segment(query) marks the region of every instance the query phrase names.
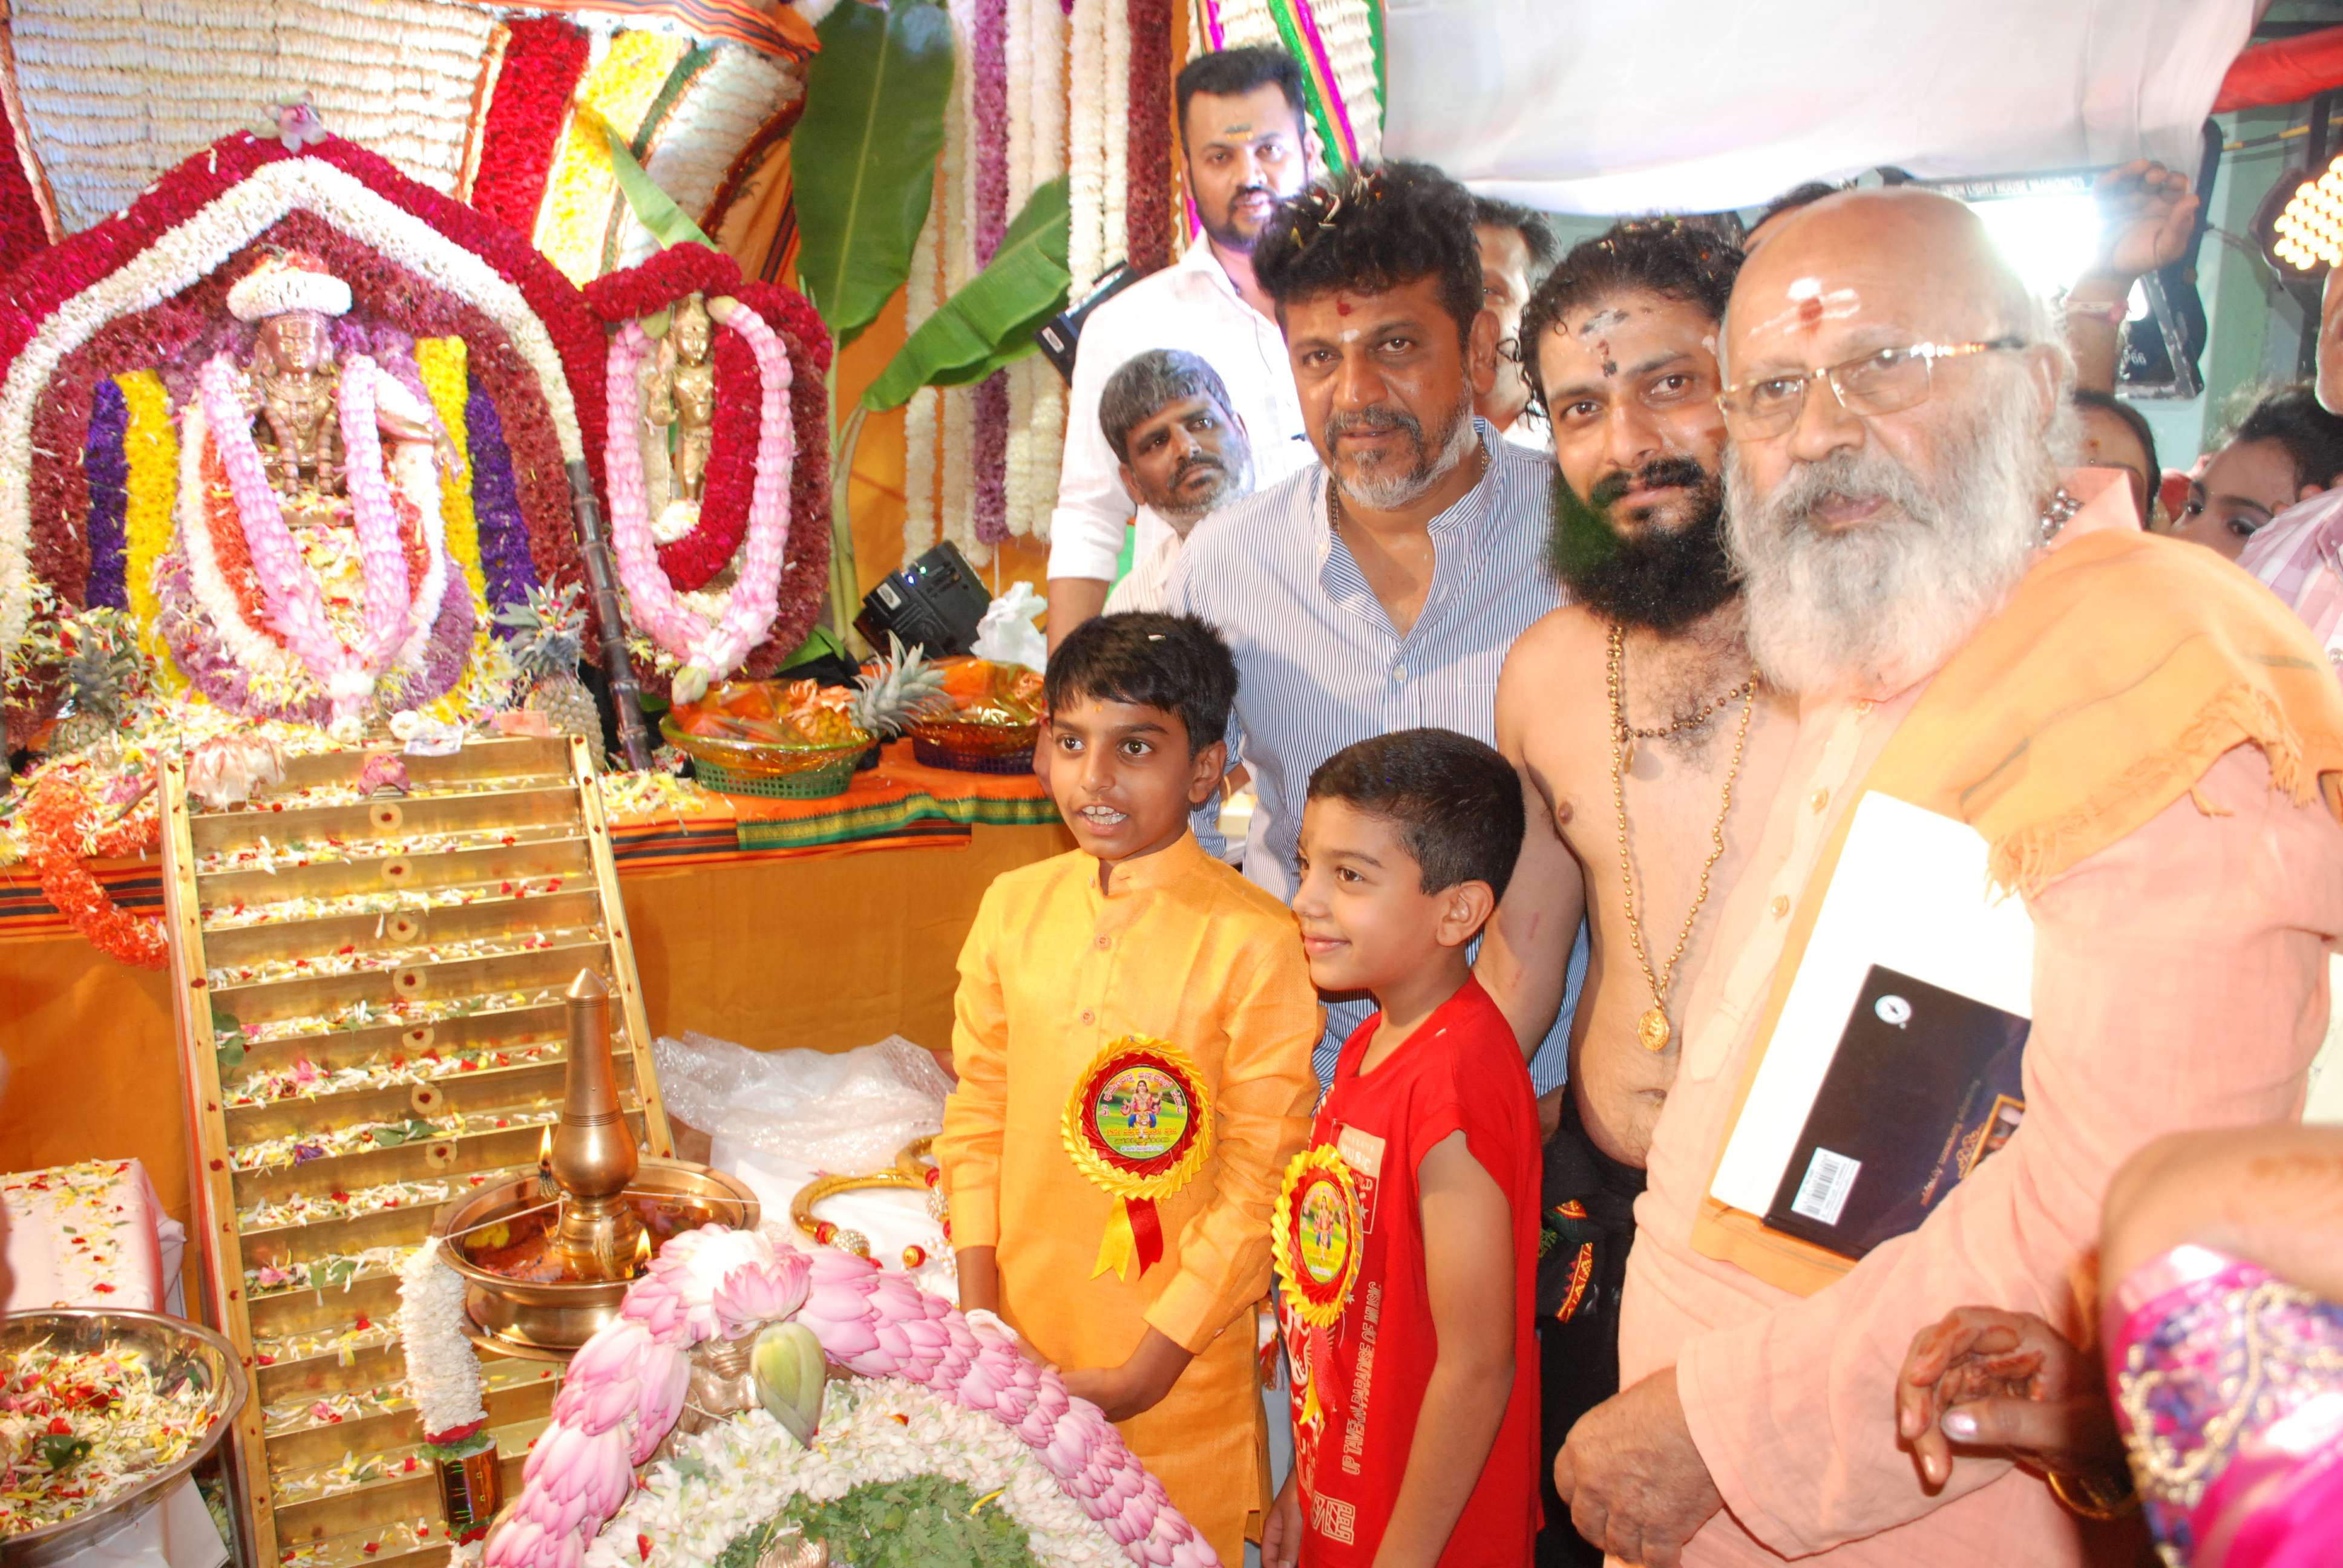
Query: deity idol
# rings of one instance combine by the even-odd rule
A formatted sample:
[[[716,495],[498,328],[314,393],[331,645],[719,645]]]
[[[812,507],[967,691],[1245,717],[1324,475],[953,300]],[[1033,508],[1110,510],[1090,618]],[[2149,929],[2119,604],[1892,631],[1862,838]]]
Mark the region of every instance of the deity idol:
[[[257,328],[246,357],[223,351],[203,363],[180,410],[179,538],[157,570],[158,624],[178,666],[214,700],[245,712],[353,728],[378,708],[417,706],[447,691],[459,677],[470,649],[474,614],[463,576],[449,564],[441,514],[441,477],[462,483],[461,463],[425,400],[368,355],[337,346],[336,324],[352,309],[351,290],[314,256],[297,253],[264,259],[228,291],[229,313]]]
[[[713,327],[701,296],[694,293],[677,304],[659,356],[659,367],[646,382],[646,424],[673,430],[675,495],[679,499],[699,502],[711,448],[715,384],[711,356]]]

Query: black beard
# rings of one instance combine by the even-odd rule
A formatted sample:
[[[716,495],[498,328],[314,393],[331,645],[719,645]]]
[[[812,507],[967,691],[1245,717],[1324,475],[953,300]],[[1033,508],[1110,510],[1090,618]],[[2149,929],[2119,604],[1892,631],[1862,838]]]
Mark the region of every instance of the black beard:
[[[1552,486],[1554,515],[1549,547],[1550,563],[1574,601],[1623,624],[1666,633],[1690,624],[1727,602],[1737,591],[1725,543],[1723,480],[1685,457],[1654,461],[1637,475],[1614,475],[1596,483],[1592,498],[1581,498],[1565,480]],[[1694,517],[1684,528],[1624,537],[1614,528],[1609,515],[1620,496],[1637,479],[1647,485],[1683,485],[1693,491]]]

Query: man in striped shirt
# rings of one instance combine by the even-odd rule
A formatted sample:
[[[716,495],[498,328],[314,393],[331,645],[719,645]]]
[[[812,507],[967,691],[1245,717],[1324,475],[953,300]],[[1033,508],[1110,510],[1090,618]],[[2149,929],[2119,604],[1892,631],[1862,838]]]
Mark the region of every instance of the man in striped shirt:
[[[1171,605],[1212,622],[1234,650],[1242,676],[1232,739],[1260,794],[1243,860],[1247,876],[1284,899],[1293,894],[1300,816],[1311,772],[1345,745],[1400,729],[1436,725],[1493,742],[1496,681],[1513,639],[1561,600],[1544,553],[1553,467],[1536,455],[1505,444],[1473,410],[1497,374],[1497,319],[1484,306],[1472,196],[1428,166],[1394,162],[1314,187],[1273,217],[1254,250],[1255,276],[1274,302],[1318,465],[1215,512],[1196,528],[1173,573]],[[1560,1020],[1532,1056],[1532,1079],[1551,1115],[1566,1072],[1567,999]],[[1332,999],[1315,1066],[1327,1081],[1342,1041],[1372,1009],[1363,999]]]

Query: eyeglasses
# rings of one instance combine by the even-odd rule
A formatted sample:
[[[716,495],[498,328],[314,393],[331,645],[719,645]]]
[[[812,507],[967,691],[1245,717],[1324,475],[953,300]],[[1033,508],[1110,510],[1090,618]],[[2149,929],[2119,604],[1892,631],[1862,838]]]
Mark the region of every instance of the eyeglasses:
[[[1917,406],[1931,395],[1933,364],[1937,360],[2028,347],[2022,337],[2008,336],[1989,340],[1949,345],[1927,343],[1879,350],[1817,370],[1761,377],[1725,387],[1717,397],[1730,435],[1739,440],[1767,440],[1792,429],[1800,415],[1811,384],[1825,380],[1843,408],[1858,417],[1892,414]]]

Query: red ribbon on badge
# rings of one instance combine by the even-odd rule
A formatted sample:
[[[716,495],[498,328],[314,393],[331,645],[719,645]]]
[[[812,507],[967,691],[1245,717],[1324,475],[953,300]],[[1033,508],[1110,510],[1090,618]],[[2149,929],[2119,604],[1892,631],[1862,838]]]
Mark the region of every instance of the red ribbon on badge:
[[[1164,1256],[1163,1227],[1155,1202],[1182,1190],[1202,1166],[1212,1148],[1211,1098],[1193,1062],[1174,1045],[1144,1037],[1127,1036],[1107,1046],[1077,1080],[1063,1114],[1061,1134],[1068,1154],[1087,1178],[1115,1200],[1103,1230],[1093,1277],[1111,1271],[1128,1279],[1134,1259],[1141,1274]]]

